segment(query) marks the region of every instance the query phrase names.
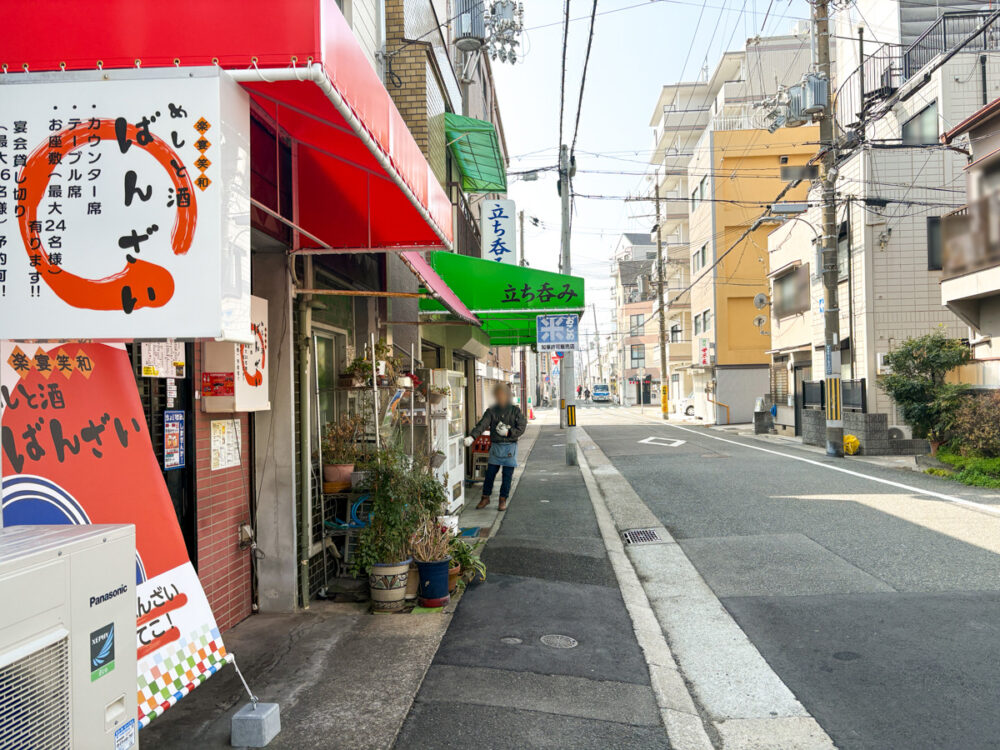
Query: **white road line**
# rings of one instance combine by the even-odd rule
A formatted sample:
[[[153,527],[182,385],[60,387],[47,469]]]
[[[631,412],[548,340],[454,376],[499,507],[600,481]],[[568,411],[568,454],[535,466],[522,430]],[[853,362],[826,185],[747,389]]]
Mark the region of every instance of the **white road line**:
[[[665,426],[681,430],[722,442],[787,458],[816,466],[822,468],[846,474],[908,491],[917,494],[932,497],[974,510],[992,515],[1000,516],[1000,507],[987,505],[958,497],[889,480],[799,456],[720,437],[703,430],[697,430],[680,426],[675,424],[663,424]]]

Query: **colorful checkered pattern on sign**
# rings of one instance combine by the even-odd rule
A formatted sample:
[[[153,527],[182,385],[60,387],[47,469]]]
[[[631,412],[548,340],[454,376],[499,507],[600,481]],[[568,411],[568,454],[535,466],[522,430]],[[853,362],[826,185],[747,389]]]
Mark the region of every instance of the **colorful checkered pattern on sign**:
[[[151,721],[173,705],[231,660],[222,642],[218,628],[204,625],[200,630],[178,640],[172,654],[170,648],[160,648],[143,661],[154,663],[152,667],[138,675],[138,709],[139,725],[142,729]]]

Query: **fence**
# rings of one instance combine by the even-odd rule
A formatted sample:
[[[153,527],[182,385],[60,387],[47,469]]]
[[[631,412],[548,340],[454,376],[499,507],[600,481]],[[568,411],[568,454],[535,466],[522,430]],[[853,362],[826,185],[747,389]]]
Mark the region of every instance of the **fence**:
[[[842,410],[867,413],[866,378],[854,380],[842,380],[841,387]],[[821,380],[802,382],[802,404],[804,409],[816,409],[821,410],[825,409],[825,382]]]
[[[921,35],[903,54],[903,80],[908,80],[937,56],[960,46],[967,51],[985,51],[1000,50],[1000,24],[991,11],[963,11],[944,14]],[[987,24],[973,39],[968,38],[978,30]]]

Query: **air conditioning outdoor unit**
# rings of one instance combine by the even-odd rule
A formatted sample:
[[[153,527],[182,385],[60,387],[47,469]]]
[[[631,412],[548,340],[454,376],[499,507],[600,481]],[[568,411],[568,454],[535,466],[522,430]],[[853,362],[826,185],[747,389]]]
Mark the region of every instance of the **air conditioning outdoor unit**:
[[[0,529],[0,662],[0,748],[15,750],[126,750],[137,748],[135,534],[133,526],[90,525],[86,526],[11,526]]]
[[[887,353],[881,352],[876,354],[876,370],[877,374],[890,374],[892,370],[887,361]]]

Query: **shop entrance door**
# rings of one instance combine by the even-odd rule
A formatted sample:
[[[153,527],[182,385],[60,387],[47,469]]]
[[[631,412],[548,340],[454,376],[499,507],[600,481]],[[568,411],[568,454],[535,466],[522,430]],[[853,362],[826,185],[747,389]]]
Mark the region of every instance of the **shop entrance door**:
[[[166,411],[175,410],[184,412],[184,442],[186,449],[183,467],[163,471],[163,476],[175,510],[190,560],[197,571],[196,500],[194,477],[195,469],[195,417],[192,380],[193,356],[193,343],[185,344],[186,378],[173,379],[176,389],[176,396],[168,395],[168,378],[142,377],[141,344],[136,343],[127,345],[140,399],[151,439],[154,454],[162,472],[164,464],[164,423]]]

